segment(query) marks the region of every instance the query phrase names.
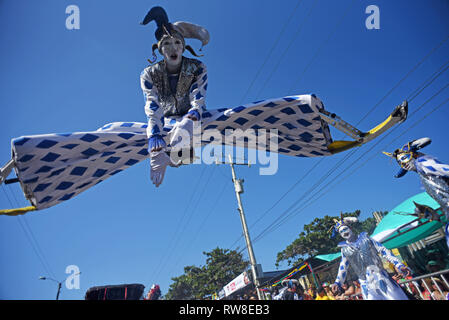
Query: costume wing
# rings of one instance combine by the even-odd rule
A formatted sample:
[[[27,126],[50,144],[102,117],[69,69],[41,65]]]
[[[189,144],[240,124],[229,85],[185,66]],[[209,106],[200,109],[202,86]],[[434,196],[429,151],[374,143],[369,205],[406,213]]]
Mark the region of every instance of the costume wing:
[[[12,159],[0,171],[0,182],[8,183],[7,176],[14,169],[25,196],[30,201],[32,206],[25,209],[2,210],[2,214],[14,215],[21,214],[31,210],[40,210],[70,199],[82,192],[148,157],[148,144],[146,132],[147,124],[136,122],[115,122],[106,125],[96,131],[61,134],[47,134],[20,137],[12,140]],[[368,132],[363,133],[352,127],[335,115],[326,111],[322,102],[315,95],[301,95],[261,101],[232,108],[203,111],[201,130],[203,137],[207,137],[210,132],[214,132],[223,138],[219,143],[240,146],[239,141],[226,139],[227,129],[253,131],[256,136],[259,129],[277,129],[278,150],[272,150],[290,156],[305,157],[328,156],[368,142],[395,124],[405,120],[407,113],[407,107],[400,106],[380,125]],[[353,141],[332,141],[329,124],[357,139]],[[167,118],[163,130],[169,132],[177,120]],[[258,138],[256,145],[258,149],[268,149],[268,142]],[[218,142],[215,138],[212,142],[210,138],[201,140],[202,145]]]

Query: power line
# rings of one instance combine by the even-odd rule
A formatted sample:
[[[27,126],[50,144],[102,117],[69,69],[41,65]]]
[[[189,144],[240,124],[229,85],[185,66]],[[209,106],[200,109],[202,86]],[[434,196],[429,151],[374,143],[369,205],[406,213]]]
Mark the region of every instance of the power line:
[[[401,80],[392,88],[388,91],[386,95],[373,107],[368,111],[356,125],[356,126],[361,123],[364,119],[380,105],[385,99],[387,97],[406,79],[426,60],[434,53],[448,40],[449,40],[449,36],[445,37],[442,41],[429,51],[427,55],[422,58]]]
[[[314,4],[310,9],[306,17],[300,25],[292,39],[287,47],[283,52],[268,77],[259,91],[256,97],[260,97],[263,91],[267,85],[278,68],[281,62],[292,45],[295,41],[300,32],[305,24],[305,22],[310,16],[312,11],[315,7],[318,1],[314,0]]]
[[[334,28],[333,27],[331,31],[326,39],[317,50],[316,50],[314,55],[297,79],[297,81],[293,83],[297,84],[302,78],[302,77],[308,69],[310,67],[321,51],[330,40],[335,33],[338,29],[340,25],[345,19],[344,19],[349,12],[349,9],[355,4],[355,0],[354,3],[350,3],[347,8],[345,12],[338,21]],[[291,91],[294,89],[294,85],[288,90]]]
[[[176,235],[178,234],[182,224],[185,217],[188,212],[188,209],[191,203],[201,181],[201,179],[205,171],[206,167],[203,167],[203,168],[194,188],[192,188],[192,192],[187,206],[185,206],[185,209],[182,216],[177,225],[177,227],[173,237],[171,238],[167,249],[165,252],[164,258],[159,260],[159,263],[155,270],[155,278],[157,279],[160,273],[163,269],[171,256],[172,250],[174,249],[176,241],[175,240]]]
[[[285,31],[287,26],[290,22],[299,6],[302,0],[299,0],[296,6],[292,11],[289,17],[283,27],[276,40],[270,50],[267,56],[257,72],[250,84],[247,90],[243,96],[240,102],[241,105],[244,101],[250,90],[253,86],[256,80],[259,76],[261,72],[271,56],[274,50],[278,44],[281,38],[281,37]]]
[[[33,250],[37,257],[47,274],[52,275],[50,276],[55,277],[45,256],[40,246],[31,229],[27,223],[24,217],[17,216],[17,221],[19,224]],[[6,191],[6,188],[2,185],[4,193],[11,207],[15,207],[12,202]],[[17,198],[16,201],[17,202]],[[23,222],[22,219],[23,218]]]
[[[178,236],[178,243],[186,229],[191,219],[195,213],[199,203],[203,197],[205,193],[206,189],[209,184],[212,177],[216,169],[216,167],[214,166],[209,177],[206,182],[203,186],[203,188],[199,195],[200,195],[196,202],[195,206],[192,208],[191,213],[188,220],[187,221],[184,225],[184,227]],[[179,258],[177,259],[178,263],[183,259]],[[178,265],[172,264],[172,269]],[[186,249],[183,251],[185,252],[188,250]],[[192,241],[190,241],[191,245]],[[176,244],[175,249],[177,246]],[[172,271],[168,272],[171,273],[171,272]]]

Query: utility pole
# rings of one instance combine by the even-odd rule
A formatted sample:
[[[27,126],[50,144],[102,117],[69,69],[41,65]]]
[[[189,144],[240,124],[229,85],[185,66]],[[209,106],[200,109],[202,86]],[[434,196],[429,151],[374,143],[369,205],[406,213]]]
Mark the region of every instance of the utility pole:
[[[56,300],[59,300],[59,298],[61,287],[62,285],[60,281],[58,284],[58,289],[57,293]]]
[[[231,155],[229,155],[230,164],[232,172],[232,178],[238,203],[238,211],[239,211],[245,239],[251,266],[252,273],[259,301],[264,299],[263,298],[259,288],[260,283],[257,274],[256,265],[256,261],[251,242],[247,226],[244,212],[241,200],[240,194],[243,193],[243,184],[244,180],[236,178],[235,169],[234,171],[234,166]]]

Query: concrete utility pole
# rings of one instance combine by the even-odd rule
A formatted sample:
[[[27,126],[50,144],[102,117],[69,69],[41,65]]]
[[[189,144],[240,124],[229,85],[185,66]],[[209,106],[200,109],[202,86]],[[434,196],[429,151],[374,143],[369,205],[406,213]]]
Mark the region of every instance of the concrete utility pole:
[[[256,261],[251,242],[242,204],[240,194],[243,193],[243,179],[237,179],[235,173],[234,166],[231,155],[229,155],[229,160],[232,172],[232,178],[238,203],[238,208],[242,225],[247,248],[250,261],[253,278],[259,300],[263,300],[262,294],[259,289],[259,285],[260,285],[257,273],[256,266]]]

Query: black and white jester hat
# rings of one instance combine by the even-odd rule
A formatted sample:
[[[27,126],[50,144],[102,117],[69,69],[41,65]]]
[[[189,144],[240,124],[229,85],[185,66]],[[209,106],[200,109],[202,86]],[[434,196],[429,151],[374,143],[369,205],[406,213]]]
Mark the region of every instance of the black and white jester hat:
[[[210,38],[209,32],[204,28],[198,25],[187,22],[181,21],[170,23],[166,12],[161,6],[157,6],[150,9],[141,24],[146,25],[153,20],[157,23],[157,28],[155,32],[155,36],[157,43],[152,45],[153,55],[155,57],[154,50],[160,49],[162,41],[166,36],[176,37],[182,41],[184,49],[186,49],[193,55],[198,57],[198,56],[190,45],[185,45],[185,38],[190,38],[200,40],[203,48],[208,43]]]

